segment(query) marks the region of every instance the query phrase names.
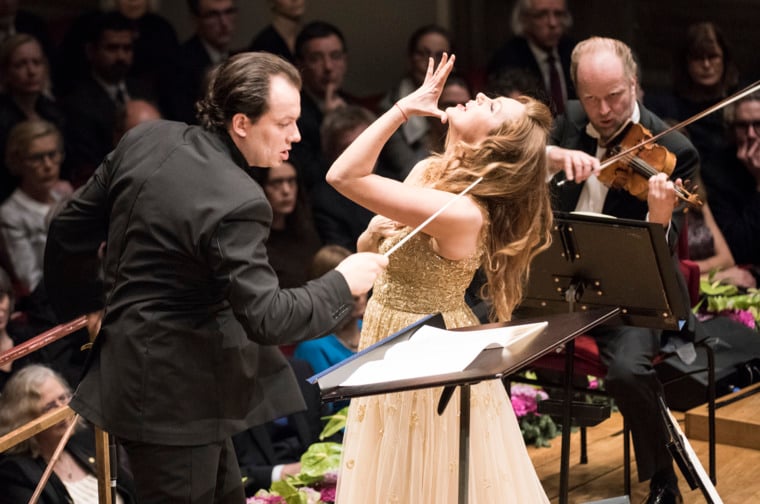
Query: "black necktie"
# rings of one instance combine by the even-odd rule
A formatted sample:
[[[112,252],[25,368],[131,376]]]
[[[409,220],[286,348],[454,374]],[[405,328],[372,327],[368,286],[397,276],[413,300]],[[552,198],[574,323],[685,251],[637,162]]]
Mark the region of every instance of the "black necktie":
[[[553,53],[548,53],[546,61],[549,67],[550,95],[553,106],[553,110],[556,115],[562,114],[564,111],[564,99],[560,77],[555,64],[556,60]]]
[[[118,106],[123,106],[125,103],[125,94],[121,87],[117,87],[116,89],[115,96],[114,94],[115,101]]]

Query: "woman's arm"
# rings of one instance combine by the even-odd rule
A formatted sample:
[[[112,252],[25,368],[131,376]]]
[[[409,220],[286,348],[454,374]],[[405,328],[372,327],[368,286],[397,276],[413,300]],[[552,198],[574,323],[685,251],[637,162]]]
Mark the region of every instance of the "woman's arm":
[[[327,175],[327,181],[346,197],[376,213],[409,226],[416,227],[455,196],[451,193],[408,183],[403,183],[373,174],[373,168],[383,146],[400,125],[411,115],[423,115],[439,117],[443,121],[447,120],[445,113],[437,108],[437,104],[443,85],[453,66],[454,59],[444,56],[436,69],[431,58],[425,81],[419,89],[402,99],[373,123],[345,150],[332,166]],[[464,257],[474,250],[483,219],[480,209],[470,198],[461,198],[425,228],[425,233],[437,238],[439,253],[452,259]]]

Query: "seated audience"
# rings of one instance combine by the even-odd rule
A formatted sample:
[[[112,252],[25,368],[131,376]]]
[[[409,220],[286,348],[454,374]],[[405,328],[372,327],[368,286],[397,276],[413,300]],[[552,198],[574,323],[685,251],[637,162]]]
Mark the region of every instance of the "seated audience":
[[[74,89],[64,100],[67,117],[66,137],[67,155],[66,164],[75,187],[83,185],[113,147],[112,131],[117,109],[131,99],[150,97],[150,91],[140,82],[128,76],[133,64],[134,23],[120,14],[113,12],[101,14],[94,20],[86,47],[90,71],[78,81]]]
[[[12,284],[10,278],[4,270],[0,268],[0,354],[10,350],[20,343],[28,339],[28,334],[11,321],[11,317],[14,312],[15,304],[15,296]],[[8,380],[14,373],[32,361],[36,357],[33,354],[0,366],[0,393]]]
[[[299,181],[295,167],[286,161],[279,167],[265,169],[251,168],[251,175],[262,187],[271,206],[273,215],[270,233],[266,246],[269,261],[279,280],[281,289],[302,286],[308,279],[308,269],[314,255],[321,245],[320,239],[315,227],[310,208],[305,196],[299,185]]]
[[[67,404],[71,396],[71,390],[65,380],[51,369],[41,365],[34,364],[23,368],[8,381],[0,398],[0,435],[4,435],[46,413]],[[53,467],[53,471],[38,501],[43,504],[58,504],[68,502],[80,504],[95,504],[99,502],[96,475],[94,437],[92,429],[84,424],[76,426],[77,431],[69,440]],[[0,502],[15,503],[29,502],[54,452],[61,441],[68,426],[67,422],[63,421],[18,444],[7,451],[7,455],[0,460]],[[118,470],[116,504],[128,504],[136,502],[133,483],[120,464]]]
[[[356,251],[356,241],[365,228],[374,214],[343,196],[323,179],[314,186],[310,194],[316,227],[324,244],[339,245],[351,251]],[[322,124],[321,131],[322,150],[328,163],[332,163],[355,138],[375,120],[375,116],[368,110],[356,105],[349,105],[328,113]],[[377,173],[386,172],[379,164],[376,168]]]
[[[269,0],[273,16],[272,22],[256,34],[249,46],[249,51],[265,51],[279,56],[293,63],[295,62],[295,50],[296,38],[302,26],[302,21],[305,10],[306,0]]]
[[[320,338],[304,341],[296,345],[294,357],[307,361],[313,369],[314,373],[319,373],[351,356],[357,351],[359,342],[361,321],[366,305],[367,295],[355,296],[354,308],[349,318],[331,334]],[[328,245],[321,248],[316,254],[312,263],[309,275],[311,279],[316,278],[335,268],[340,262],[351,254],[349,250],[336,245]]]
[[[0,153],[4,153],[8,135],[13,127],[20,122],[29,119],[44,119],[53,123],[60,129],[64,122],[63,113],[51,95],[49,65],[39,41],[30,35],[21,33],[9,37],[0,47],[0,119]],[[0,159],[0,203],[11,194],[19,181],[10,174],[4,160]]]
[[[438,63],[443,53],[451,53],[452,48],[450,33],[444,28],[435,24],[423,26],[414,31],[408,40],[407,49],[407,73],[382,99],[379,105],[380,111],[384,112],[392,107],[400,98],[404,97],[418,88],[424,80],[431,57]],[[401,126],[396,134],[403,140],[403,144],[408,152],[401,152],[394,150],[386,154],[394,157],[394,163],[409,167],[429,155],[428,135],[431,127],[431,122],[428,117],[412,116]]]
[[[324,117],[333,111],[356,100],[342,89],[348,63],[346,43],[343,34],[336,26],[320,21],[313,21],[302,28],[296,40],[296,65],[301,73],[303,81],[301,96],[301,114],[297,123],[301,136],[301,141],[293,145],[290,160],[297,169],[303,184],[302,188],[309,194],[313,187],[324,179],[328,166],[321,148],[322,144],[320,130]]]
[[[509,40],[492,55],[487,67],[488,81],[496,80],[503,71],[516,68],[524,69],[532,73],[542,83],[554,114],[563,114],[567,101],[576,97],[574,84],[570,75],[570,57],[575,44],[566,34],[572,24],[572,19],[565,0],[516,0],[512,11],[511,24],[514,37]]]
[[[732,141],[722,154],[714,159],[707,159],[703,162],[701,176],[710,199],[710,208],[717,224],[720,229],[737,264],[747,266],[757,280],[760,276],[760,92],[756,92],[730,105],[725,108],[725,115]]]
[[[115,146],[124,134],[132,128],[144,122],[161,119],[161,115],[157,107],[147,100],[136,99],[127,101],[122,107],[117,110],[113,132],[113,145]]]
[[[732,55],[731,48],[719,27],[711,22],[701,22],[690,25],[687,30],[685,39],[674,55],[673,70],[673,89],[671,93],[659,93],[648,90],[645,96],[645,104],[666,121],[676,123],[686,119],[706,109],[737,90],[739,79],[739,72]],[[698,150],[702,160],[707,161],[720,154],[727,144],[726,126],[720,114],[716,113],[706,116],[686,126],[684,130]]]
[[[163,77],[160,92],[160,101],[162,113],[169,119],[185,122],[189,124],[197,124],[195,104],[202,94],[207,73],[211,67],[222,62],[230,55],[232,40],[236,30],[238,10],[235,0],[186,0],[195,26],[195,33],[179,47],[176,60],[166,65],[166,73]]]

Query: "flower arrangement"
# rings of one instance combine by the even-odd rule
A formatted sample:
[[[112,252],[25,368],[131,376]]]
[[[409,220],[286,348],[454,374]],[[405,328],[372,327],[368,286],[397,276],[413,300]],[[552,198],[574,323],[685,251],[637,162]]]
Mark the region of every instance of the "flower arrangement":
[[[245,504],[327,504],[334,503],[337,483],[337,477],[342,451],[342,444],[333,442],[313,443],[301,457],[301,472],[294,476],[290,476],[281,481],[273,482],[269,490],[260,490],[252,497],[247,500]],[[320,436],[320,441],[330,437],[345,427],[348,407],[346,407],[329,417],[327,423]]]
[[[521,432],[526,445],[531,444],[537,447],[550,447],[550,440],[558,435],[558,430],[556,425],[549,415],[540,415],[537,410],[538,402],[548,398],[548,394],[542,389],[528,384],[514,383],[510,389],[510,394],[512,405],[519,423]]]
[[[725,316],[756,330],[760,329],[760,290],[751,287],[744,292],[732,284],[723,284],[718,281],[714,281],[711,274],[707,279],[700,279],[700,292],[701,300],[694,308],[695,313],[704,320],[716,316]]]

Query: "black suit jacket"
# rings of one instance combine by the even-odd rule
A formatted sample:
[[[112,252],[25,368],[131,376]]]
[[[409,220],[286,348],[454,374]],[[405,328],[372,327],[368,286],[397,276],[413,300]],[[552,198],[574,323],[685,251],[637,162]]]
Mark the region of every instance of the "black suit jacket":
[[[67,120],[65,129],[66,167],[74,186],[82,185],[91,175],[104,158],[113,148],[117,106],[103,87],[89,74],[77,82],[74,90],[62,101]],[[129,77],[125,83],[131,99],[153,99],[151,92],[141,83]]]
[[[46,249],[45,280],[52,300],[66,318],[102,307],[104,291],[106,311],[89,366],[71,403],[74,409],[113,434],[134,441],[170,445],[193,445],[217,442],[247,428],[304,408],[291,370],[276,345],[295,342],[327,333],[352,312],[353,300],[343,276],[333,271],[301,288],[282,290],[267,258],[265,243],[273,215],[262,188],[244,172],[245,161],[226,133],[210,133],[199,127],[157,120],[132,128],[86,184],[51,223]],[[108,242],[104,260],[104,285],[98,281],[97,249],[102,241]]]
[[[566,113],[557,118],[551,137],[551,144],[566,148],[580,150],[595,156],[598,142],[586,133],[588,119],[579,102],[575,100],[568,102]],[[689,140],[679,132],[672,132],[657,142],[676,155],[677,161],[670,179],[694,180],[698,168],[699,158],[696,150]],[[610,189],[605,200],[602,213],[621,218],[644,220],[648,212],[647,203],[631,195],[626,191]],[[568,183],[558,186],[558,182],[565,179],[564,172],[560,171],[551,181],[551,187],[554,209],[567,212],[574,211],[585,182],[577,183]],[[640,105],[640,123],[654,134],[666,129],[667,125],[647,109]],[[667,241],[674,251],[680,230],[683,226],[684,216],[683,212],[674,212]]]
[[[166,66],[166,72],[161,80],[160,101],[163,113],[169,119],[185,122],[189,124],[197,124],[195,105],[196,101],[201,97],[203,84],[206,73],[212,66],[211,58],[203,45],[199,36],[195,35],[179,46],[176,59],[173,63]]]
[[[544,83],[543,73],[530,48],[527,39],[519,36],[511,39],[495,52],[488,64],[487,71],[489,79],[495,78],[499,72],[511,68],[520,68],[532,72],[537,78],[539,82]],[[566,86],[567,100],[576,98],[576,92],[570,74],[570,57],[575,45],[574,41],[567,37],[563,37],[560,41],[557,48]],[[545,89],[547,96],[551,96],[550,90]]]

